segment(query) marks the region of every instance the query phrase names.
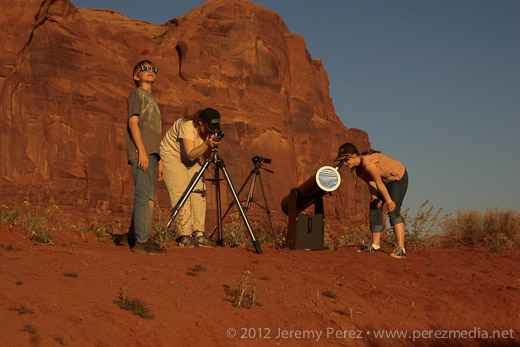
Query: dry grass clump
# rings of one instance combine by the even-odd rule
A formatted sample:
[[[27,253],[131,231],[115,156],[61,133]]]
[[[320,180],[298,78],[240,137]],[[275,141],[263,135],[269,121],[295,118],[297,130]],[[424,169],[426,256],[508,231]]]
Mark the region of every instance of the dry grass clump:
[[[0,221],[0,225],[8,225],[10,226],[14,224],[17,224],[18,220],[19,220],[20,214],[19,210],[10,208],[6,205],[4,204],[0,204]],[[0,203],[2,202],[2,196],[1,187],[0,190]]]
[[[256,300],[256,285],[257,283],[255,279],[250,278],[251,272],[249,271],[242,271],[242,277],[237,281],[238,285],[237,289],[230,293],[231,297],[224,299],[231,302],[232,302],[235,307],[250,308],[255,305],[259,306],[263,305]]]
[[[152,314],[150,309],[145,302],[138,298],[130,299],[127,295],[127,288],[121,288],[119,295],[119,299],[113,302],[123,309],[131,312],[134,314],[146,319],[153,319],[154,315]]]
[[[11,209],[6,205],[0,205],[0,225],[12,225],[16,224],[20,216],[19,210],[15,210]]]
[[[441,233],[442,227],[444,223],[451,215],[451,214],[441,217],[442,208],[437,209],[432,205],[428,208],[429,200],[427,200],[419,207],[415,217],[409,217],[408,214],[409,209],[404,210],[402,213],[405,225],[405,241],[407,246],[415,248],[423,248],[432,246],[432,237],[433,237]]]
[[[436,210],[433,205],[428,206],[429,202],[427,199],[418,209],[417,214],[413,217],[408,215],[409,209],[402,211],[405,227],[405,238],[406,246],[414,248],[423,248],[432,246],[432,238],[441,233],[443,223],[450,215],[441,217],[442,207]],[[345,234],[338,240],[338,247],[347,246],[360,246],[365,247],[370,245],[371,241],[370,226],[362,224],[353,228],[345,227]],[[391,228],[383,231],[381,237],[381,245],[384,247],[396,247],[395,234]]]
[[[345,227],[344,229],[345,233],[339,238],[337,246],[339,247],[348,246],[359,246],[366,247],[371,244],[371,237],[370,226],[363,224],[356,227]]]
[[[483,213],[477,210],[468,210],[458,211],[455,217],[447,219],[444,224],[445,245],[449,247],[470,247],[495,252],[501,252],[520,247],[520,212],[511,210],[500,210],[497,208],[489,208]]]
[[[253,246],[249,232],[240,214],[237,212],[229,215],[228,222],[222,224],[222,234],[225,244],[243,248],[249,248]],[[285,244],[286,230],[278,229],[272,232],[269,223],[261,224],[248,218],[251,228],[256,239],[258,240],[260,244],[267,243],[273,243],[276,248],[284,248]],[[215,236],[217,232],[217,228],[215,226]]]
[[[166,212],[158,206],[157,202],[154,208],[152,226],[154,232],[153,241],[154,243],[163,248],[170,248],[171,246],[180,235],[179,231],[190,221],[187,220],[183,222],[184,216],[186,214],[184,206],[180,209],[174,221],[167,227],[168,222],[171,217],[171,211]]]
[[[25,232],[26,236],[30,238],[34,242],[42,244],[50,244],[54,245],[53,237],[54,238],[53,232],[57,229],[49,225],[55,223],[53,216],[59,211],[59,207],[56,205],[46,206],[33,206],[27,201],[23,201],[23,212],[21,217],[22,223],[22,228]]]

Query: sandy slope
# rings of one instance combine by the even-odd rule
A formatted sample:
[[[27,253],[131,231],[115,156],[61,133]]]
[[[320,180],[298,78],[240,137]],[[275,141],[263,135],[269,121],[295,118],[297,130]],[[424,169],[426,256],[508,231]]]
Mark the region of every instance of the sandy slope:
[[[19,235],[18,229],[0,228],[0,326],[0,345],[5,346],[60,346],[60,341],[68,346],[78,346],[283,345],[411,345],[415,336],[423,335],[414,342],[424,345],[485,345],[520,344],[520,251],[501,254],[453,250],[408,250],[408,260],[396,260],[385,254],[358,254],[351,248],[311,252],[274,249],[264,243],[262,256],[250,250],[229,248],[173,249],[165,256],[149,256],[132,253],[126,247],[117,247],[108,241],[83,240],[74,232],[61,232],[56,246],[35,246]],[[235,308],[228,299],[246,269],[256,281],[256,298],[262,304],[248,308]],[[127,288],[128,297],[143,299],[151,309],[154,319],[143,319],[115,305],[120,288]],[[408,336],[380,339],[375,334],[393,333],[394,329]],[[448,329],[477,339],[449,339]],[[503,331],[500,339],[483,339],[493,329]],[[13,309],[23,306],[33,310],[33,314],[20,314]],[[205,268],[194,276],[186,274],[197,264]],[[23,330],[27,324],[38,330],[32,334]],[[327,291],[338,297],[334,298],[324,295]],[[65,276],[74,272],[78,277]]]

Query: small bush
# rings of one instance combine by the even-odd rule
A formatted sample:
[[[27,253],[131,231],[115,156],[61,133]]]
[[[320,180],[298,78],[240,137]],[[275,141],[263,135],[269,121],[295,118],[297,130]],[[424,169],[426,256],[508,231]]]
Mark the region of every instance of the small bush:
[[[237,212],[230,215],[229,222],[222,224],[222,232],[225,244],[234,245],[244,248],[254,247],[246,225],[243,220],[241,215]],[[273,242],[277,248],[281,248],[285,240],[285,234],[281,232],[272,233],[270,225],[262,225],[259,223],[248,219],[249,222],[254,235],[257,241],[261,244],[267,242]],[[236,239],[238,234],[238,240]]]
[[[6,205],[0,205],[0,224],[3,225],[12,225],[17,224],[18,221],[20,216],[20,212],[17,210],[12,210]]]
[[[96,241],[105,241],[109,236],[122,234],[121,233],[122,224],[118,221],[116,221],[112,223],[104,223],[97,225],[93,225],[88,226],[83,223],[82,225],[69,225],[69,229],[76,232],[80,234],[83,239],[84,239],[83,233],[94,233],[96,236]]]
[[[154,209],[152,226],[154,233],[153,241],[158,245],[163,248],[169,248],[175,241],[180,234],[179,231],[184,224],[189,221],[185,221],[182,225],[182,218],[185,213],[184,206],[180,209],[174,221],[167,228],[167,224],[171,216],[170,214],[165,214],[158,205]]]
[[[150,308],[147,307],[145,302],[137,298],[133,299],[129,299],[127,295],[127,288],[121,288],[119,295],[119,299],[113,302],[123,309],[131,312],[134,314],[146,319],[153,319],[154,315],[150,312]]]
[[[336,308],[332,311],[338,313],[341,315],[347,316],[348,317],[352,317],[352,309],[348,310],[344,309],[336,309]]]
[[[324,292],[322,292],[322,294],[323,296],[331,298],[338,298],[338,296],[336,294],[329,290],[328,290]]]
[[[20,213],[18,209],[10,209],[7,205],[1,204],[0,207],[0,224],[3,225],[8,225],[10,226],[17,223],[20,216]],[[0,190],[0,202],[2,201],[1,188]]]
[[[371,243],[371,234],[369,226],[365,225],[366,224],[362,224],[354,228],[348,227],[343,228],[345,232],[340,238],[338,242],[338,247],[349,246],[364,246],[368,247]]]
[[[470,247],[495,252],[501,252],[520,247],[520,213],[512,210],[507,210],[503,211],[496,208],[487,208],[484,214],[477,210],[468,210],[458,211],[455,217],[449,218],[445,221],[444,226],[445,242],[447,246],[456,248],[463,247]]]
[[[66,344],[63,338],[59,336],[55,336],[57,337],[54,337],[54,340],[63,346],[67,345]]]
[[[20,305],[19,307],[10,307],[9,310],[16,311],[20,314],[33,314],[34,312],[35,311],[29,308],[24,305]]]
[[[323,248],[326,249],[333,250],[337,248],[338,244],[331,236],[329,232],[328,231],[329,228],[327,224],[324,231],[323,242]]]
[[[59,209],[58,205],[53,205],[48,207],[32,206],[28,201],[24,201],[23,205],[24,209],[24,213],[22,215],[22,228],[25,232],[27,237],[29,237],[32,241],[43,244],[54,244],[53,240],[52,229],[49,224],[53,216]]]
[[[262,305],[256,299],[256,280],[249,278],[251,271],[243,271],[241,279],[237,280],[238,284],[238,288],[232,292],[232,298],[226,298],[226,300],[231,301],[235,307],[250,308],[254,305]]]
[[[107,239],[109,235],[110,236],[114,234],[121,234],[121,230],[122,224],[118,221],[116,221],[112,223],[105,223],[94,226],[92,224],[90,228],[92,231],[96,236],[96,240],[99,241],[103,241]]]
[[[433,205],[428,208],[429,201],[427,199],[419,208],[415,218],[408,215],[409,209],[403,210],[402,214],[405,226],[405,245],[409,247],[418,248],[423,248],[432,245],[431,238],[440,233],[443,222],[449,215],[441,218],[442,208],[436,211]],[[371,233],[369,225],[360,225],[353,228],[346,227],[344,235],[339,239],[338,246],[361,246],[366,247],[370,245],[371,241]],[[390,229],[385,229],[381,235],[381,247],[396,247],[395,233]]]
[[[198,273],[201,272],[206,271],[206,268],[203,266],[199,264],[198,264],[191,268],[188,268],[189,271],[185,274],[192,276],[198,276]]]
[[[31,334],[35,334],[38,330],[37,328],[30,324],[26,324],[28,325],[24,325],[21,331],[30,333]]]
[[[423,248],[431,245],[431,237],[439,234],[441,232],[442,222],[452,214],[442,217],[441,218],[442,208],[439,208],[436,212],[433,205],[428,208],[427,206],[429,202],[427,199],[419,208],[416,216],[412,218],[408,214],[409,209],[404,210],[402,213],[405,225],[405,241],[407,246],[415,248]]]

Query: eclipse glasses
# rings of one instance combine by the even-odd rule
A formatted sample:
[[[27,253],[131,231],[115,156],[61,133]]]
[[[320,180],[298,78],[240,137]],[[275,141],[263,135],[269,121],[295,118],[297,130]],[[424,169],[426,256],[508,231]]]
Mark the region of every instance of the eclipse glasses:
[[[158,72],[158,68],[154,66],[147,66],[143,65],[142,67],[141,65],[141,70],[143,71],[147,71],[151,70],[152,72],[156,73]]]

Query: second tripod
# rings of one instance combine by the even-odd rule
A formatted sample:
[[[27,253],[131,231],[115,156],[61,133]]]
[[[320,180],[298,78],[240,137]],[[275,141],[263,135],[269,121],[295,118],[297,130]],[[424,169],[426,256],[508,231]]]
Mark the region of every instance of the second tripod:
[[[267,214],[272,235],[274,240],[276,239],[268,205],[265,192],[260,173],[260,168],[270,173],[274,172],[261,166],[265,163],[267,164],[271,162],[271,159],[266,158],[259,156],[252,157],[252,161],[255,166],[247,178],[244,182],[238,193],[239,197],[246,185],[251,178],[251,185],[250,183],[248,194],[243,207],[244,211],[247,212],[253,202],[260,207],[265,210]],[[265,206],[260,205],[254,200],[253,196],[255,185],[257,178],[260,183],[261,190],[263,195]],[[236,236],[234,246],[238,246],[242,228],[242,222],[241,222]],[[222,217],[222,221],[230,210],[234,206],[235,202],[231,202],[228,208]],[[215,228],[212,235],[215,233],[216,229]]]
[[[200,170],[192,178],[190,183],[174,207],[166,226],[166,230],[170,226],[178,214],[181,208],[184,204],[200,179],[202,178],[205,171],[212,162],[214,165],[214,177],[213,181],[215,185],[216,189],[217,228],[218,232],[217,239],[217,244],[221,246],[223,245],[222,227],[221,208],[220,185],[219,172],[220,168],[224,174],[226,180],[229,188],[238,207],[244,223],[245,224],[257,253],[262,254],[262,251],[260,245],[253,232],[251,226],[232,183],[223,161],[218,155],[218,147],[214,147],[211,151],[211,156],[205,162]]]

